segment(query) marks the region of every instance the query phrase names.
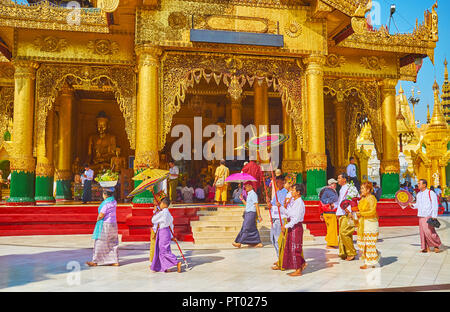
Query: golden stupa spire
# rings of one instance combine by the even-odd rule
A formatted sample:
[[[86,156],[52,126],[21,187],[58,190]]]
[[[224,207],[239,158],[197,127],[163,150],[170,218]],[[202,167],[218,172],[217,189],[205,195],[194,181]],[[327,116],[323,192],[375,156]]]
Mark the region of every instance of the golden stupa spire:
[[[445,68],[444,77],[445,80],[448,80],[448,69],[447,67],[448,63],[446,59],[445,58],[444,64]]]
[[[446,128],[447,124],[445,118],[442,111],[441,103],[439,97],[439,86],[436,80],[435,81],[433,85],[434,97],[434,101],[433,116],[432,114],[430,125],[435,126],[440,126],[444,125]]]
[[[429,103],[427,103],[427,124],[429,124],[431,119],[430,114],[430,110]]]

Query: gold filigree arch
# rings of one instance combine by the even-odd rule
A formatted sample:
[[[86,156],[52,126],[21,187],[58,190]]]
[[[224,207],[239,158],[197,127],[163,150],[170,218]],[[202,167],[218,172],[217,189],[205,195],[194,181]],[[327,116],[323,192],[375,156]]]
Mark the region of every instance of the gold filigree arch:
[[[166,52],[162,58],[162,76],[161,80],[162,88],[161,96],[160,125],[161,132],[160,137],[160,149],[165,146],[167,135],[170,131],[173,117],[180,109],[185,100],[187,89],[195,86],[202,78],[209,82],[223,83],[228,87],[228,91],[231,96],[239,96],[239,91],[246,84],[252,86],[255,81],[265,80],[269,87],[280,93],[282,103],[294,123],[295,132],[303,146],[304,113],[301,92],[304,86],[302,82],[304,78],[303,72],[295,58],[288,58],[260,57],[212,53],[198,53]]]
[[[353,102],[350,108],[350,119],[347,119],[347,134],[349,139],[345,149],[347,152],[355,150],[357,136],[359,135],[358,126],[361,120],[356,119],[358,112],[362,118],[367,117],[372,129],[371,132],[378,158],[382,160],[382,135],[381,112],[381,95],[379,87],[376,81],[359,81],[348,79],[324,79],[324,92],[326,95],[335,96],[338,101],[347,101],[353,96]],[[362,105],[358,105],[358,101],[355,101],[355,97],[360,100]]]
[[[35,142],[38,142],[40,137],[45,136],[46,121],[48,113],[53,107],[57,96],[64,83],[69,80],[70,83],[82,89],[99,88],[105,90],[112,90],[114,94],[125,121],[125,128],[131,149],[135,149],[136,115],[136,75],[133,67],[117,66],[89,66],[56,64],[44,64],[37,70],[36,88],[37,92],[36,99]]]

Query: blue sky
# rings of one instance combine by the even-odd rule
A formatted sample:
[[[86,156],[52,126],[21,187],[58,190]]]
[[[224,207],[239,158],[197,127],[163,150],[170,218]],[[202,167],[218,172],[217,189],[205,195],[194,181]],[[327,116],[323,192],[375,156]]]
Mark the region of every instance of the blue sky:
[[[430,113],[432,114],[434,100],[432,87],[435,78],[440,86],[440,93],[444,77],[444,57],[450,62],[450,35],[447,33],[450,28],[450,0],[438,0],[438,6],[437,11],[439,18],[439,40],[437,43],[435,51],[435,65],[432,64],[429,58],[424,59],[423,65],[418,75],[417,83],[402,81],[401,84],[408,99],[411,94],[411,89],[414,85],[415,90],[421,90],[420,101],[416,108],[416,119],[422,123],[426,123],[427,111],[427,103],[430,103]],[[396,11],[394,15],[395,24],[391,21],[390,32],[393,33],[399,32],[402,33],[408,33],[412,32],[415,26],[416,17],[418,18],[419,24],[423,23],[425,9],[430,9],[436,0],[373,0],[380,4],[381,12],[381,24],[388,25],[391,4],[396,4]],[[400,84],[397,84],[397,91],[398,91]],[[380,25],[375,25],[377,29]]]

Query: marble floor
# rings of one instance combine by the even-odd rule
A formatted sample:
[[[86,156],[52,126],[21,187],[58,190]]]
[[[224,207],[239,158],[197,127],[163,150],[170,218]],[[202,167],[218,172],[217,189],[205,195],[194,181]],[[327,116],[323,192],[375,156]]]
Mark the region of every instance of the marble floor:
[[[304,255],[309,265],[301,277],[289,277],[286,272],[274,271],[269,268],[275,260],[275,253],[272,246],[256,249],[248,248],[234,249],[231,245],[199,246],[184,242],[180,243],[191,269],[182,273],[152,273],[149,268],[149,243],[120,243],[119,254],[121,267],[87,267],[84,263],[91,260],[93,243],[89,235],[41,236],[0,237],[0,291],[57,291],[68,292],[87,291],[91,292],[100,291],[140,292],[153,291],[187,291],[191,292],[216,291],[251,292],[270,291],[342,291],[400,289],[406,290],[433,291],[437,290],[450,291],[450,255],[446,246],[441,253],[420,254],[420,241],[417,227],[382,227],[377,247],[381,252],[381,267],[372,269],[360,270],[361,261],[343,261],[338,258],[337,251],[325,249],[325,241],[322,236],[304,244]],[[438,231],[444,246],[450,243],[450,216],[444,216],[439,218],[442,225]],[[173,242],[172,249],[176,255],[180,255],[176,246]]]

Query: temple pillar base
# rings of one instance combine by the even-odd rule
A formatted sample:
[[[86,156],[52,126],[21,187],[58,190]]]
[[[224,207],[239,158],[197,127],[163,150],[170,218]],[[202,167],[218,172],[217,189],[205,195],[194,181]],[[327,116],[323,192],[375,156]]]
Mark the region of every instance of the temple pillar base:
[[[317,189],[322,187],[326,185],[326,170],[322,169],[314,169],[312,170],[307,170],[306,175],[306,188],[307,188],[305,200],[319,200],[318,195]]]
[[[386,199],[391,199],[395,198],[395,193],[399,190],[400,186],[399,181],[399,173],[383,173],[381,177],[381,182],[382,194],[381,198]]]
[[[7,202],[10,204],[31,205],[35,204],[34,192],[35,186],[35,172],[13,171],[11,173],[11,180],[10,197]]]
[[[71,180],[57,180],[56,185],[56,192],[55,199],[58,200],[71,200],[72,198],[71,185]]]
[[[53,196],[53,187],[54,177],[52,176],[47,177],[43,176],[38,176],[36,177],[35,186],[35,201],[38,202],[53,202],[56,200]]]

